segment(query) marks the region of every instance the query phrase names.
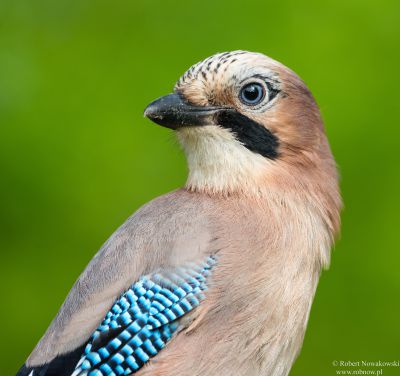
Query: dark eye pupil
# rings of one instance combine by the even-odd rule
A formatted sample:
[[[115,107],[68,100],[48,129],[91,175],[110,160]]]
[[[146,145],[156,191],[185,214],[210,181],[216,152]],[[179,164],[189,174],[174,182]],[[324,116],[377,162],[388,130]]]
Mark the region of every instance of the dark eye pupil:
[[[258,88],[254,86],[251,86],[245,89],[244,94],[245,98],[251,101],[253,101],[257,99],[259,95],[259,90]]]
[[[255,83],[252,84],[249,84],[242,88],[240,95],[240,98],[244,104],[253,105],[260,103],[264,96],[264,90],[261,84]]]

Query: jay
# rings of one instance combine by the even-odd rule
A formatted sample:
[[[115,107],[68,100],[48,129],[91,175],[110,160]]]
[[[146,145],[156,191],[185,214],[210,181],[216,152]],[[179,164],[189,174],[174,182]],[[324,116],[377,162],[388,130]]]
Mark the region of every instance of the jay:
[[[331,246],[339,230],[341,202],[336,165],[329,146],[317,104],[303,81],[290,69],[262,54],[243,51],[234,51],[214,55],[192,66],[177,82],[173,93],[155,100],[145,110],[145,116],[157,124],[174,130],[187,158],[188,176],[185,186],[151,201],[137,211],[107,240],[77,280],[50,326],[20,370],[17,376],[108,376],[113,375],[162,376],[287,376],[301,348],[312,303],[321,271],[329,265]]]

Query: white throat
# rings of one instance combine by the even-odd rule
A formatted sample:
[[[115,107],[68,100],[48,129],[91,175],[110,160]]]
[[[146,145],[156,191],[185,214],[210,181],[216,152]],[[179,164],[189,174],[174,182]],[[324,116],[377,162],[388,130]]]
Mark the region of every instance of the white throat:
[[[229,130],[213,125],[208,126],[196,127],[186,127],[177,131],[178,138],[185,152],[187,159],[189,171],[189,175],[186,183],[186,187],[191,190],[213,193],[222,193],[227,194],[235,192],[242,192],[259,193],[261,188],[260,179],[265,173],[269,163],[272,163],[268,159],[249,150],[239,142]]]

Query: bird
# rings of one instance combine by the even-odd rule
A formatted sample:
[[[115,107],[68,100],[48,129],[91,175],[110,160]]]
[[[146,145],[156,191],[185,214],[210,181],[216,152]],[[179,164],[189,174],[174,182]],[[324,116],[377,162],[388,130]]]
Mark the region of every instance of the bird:
[[[321,272],[329,266],[331,249],[340,231],[341,198],[338,171],[326,134],[319,108],[311,92],[298,75],[281,63],[261,53],[238,50],[215,54],[190,67],[177,81],[172,92],[153,101],[145,109],[144,116],[156,124],[168,128],[175,133],[186,157],[188,168],[187,180],[183,186],[154,199],[140,208],[115,231],[89,263],[73,286],[53,321],[17,374],[21,376],[106,376],[113,375],[164,376],[287,376],[301,349],[312,304]]]

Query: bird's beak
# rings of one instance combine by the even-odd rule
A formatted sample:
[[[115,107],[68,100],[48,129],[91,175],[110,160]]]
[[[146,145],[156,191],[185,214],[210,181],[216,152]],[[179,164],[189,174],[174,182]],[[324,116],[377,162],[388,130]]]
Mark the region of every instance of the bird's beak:
[[[144,111],[144,115],[154,122],[162,126],[175,130],[182,127],[193,126],[199,126],[212,125],[216,124],[217,115],[226,108],[219,107],[203,106],[196,106],[188,103],[178,94],[170,94],[159,98],[149,104]]]

